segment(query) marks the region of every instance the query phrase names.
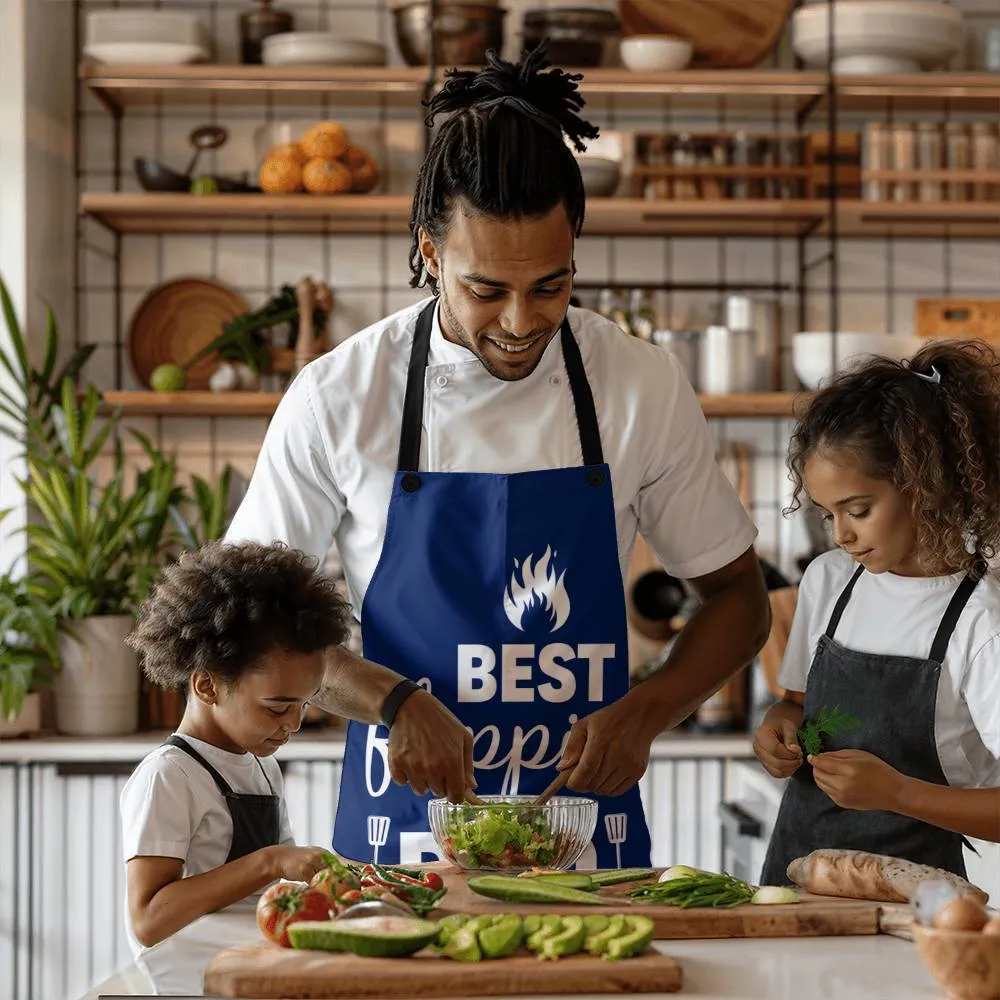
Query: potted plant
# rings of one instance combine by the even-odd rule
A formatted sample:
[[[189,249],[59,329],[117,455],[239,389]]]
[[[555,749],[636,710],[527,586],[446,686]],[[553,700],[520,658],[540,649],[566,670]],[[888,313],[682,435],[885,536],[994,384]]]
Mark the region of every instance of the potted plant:
[[[27,534],[33,591],[62,623],[55,683],[57,727],[72,735],[119,735],[134,731],[138,726],[139,674],[135,654],[125,646],[124,637],[132,628],[134,608],[147,594],[175,539],[170,529],[185,493],[177,484],[176,462],[163,456],[146,437],[133,430],[150,464],[130,482],[118,431],[120,415],[117,411],[101,421],[99,392],[91,385],[79,397],[74,379],[90,352],[77,352],[59,374],[54,364],[59,352],[58,327],[50,311],[47,319],[42,368],[31,367],[26,342],[1,281],[0,298],[11,342],[11,354],[0,350],[0,362],[17,384],[18,393],[0,392],[0,410],[7,418],[6,431],[24,445],[27,474],[20,482],[28,505]],[[112,473],[104,482],[97,479],[97,463],[111,448]]]
[[[59,623],[53,609],[33,589],[29,581],[6,574],[0,578],[0,737],[18,736],[41,728],[41,699],[35,688],[51,682],[51,677],[59,662],[58,638]]]

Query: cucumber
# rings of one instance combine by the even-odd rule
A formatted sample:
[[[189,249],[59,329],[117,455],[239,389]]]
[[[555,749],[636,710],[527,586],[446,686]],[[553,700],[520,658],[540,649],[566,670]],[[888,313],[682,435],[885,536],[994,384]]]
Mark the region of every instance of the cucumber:
[[[510,903],[571,904],[575,903],[598,906],[616,902],[620,905],[622,900],[609,900],[594,893],[566,887],[561,885],[542,882],[540,878],[523,879],[515,877],[497,876],[481,876],[469,880],[468,885],[470,889],[480,895]]]
[[[326,921],[301,921],[288,926],[288,935],[292,948],[351,953],[365,957],[390,957],[409,956],[434,942],[438,934],[438,927],[436,923],[408,918],[389,916]]]
[[[645,880],[654,877],[656,873],[651,869],[633,868],[629,869],[612,869],[594,872],[588,875],[595,888]]]
[[[521,881],[529,881],[545,885],[554,885],[584,891],[595,891],[597,886],[589,875],[568,872],[555,874],[545,874],[528,877],[521,877]]]

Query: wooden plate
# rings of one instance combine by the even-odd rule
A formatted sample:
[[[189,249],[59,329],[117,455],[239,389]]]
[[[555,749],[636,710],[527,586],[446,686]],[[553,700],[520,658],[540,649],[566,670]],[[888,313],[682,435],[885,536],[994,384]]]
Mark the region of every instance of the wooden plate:
[[[619,0],[622,37],[644,34],[665,34],[686,38],[695,47],[690,67],[699,69],[716,68],[749,68],[758,64],[771,52],[783,33],[795,0]]]
[[[136,381],[150,388],[150,376],[158,365],[168,363],[184,364],[221,333],[225,324],[238,315],[250,311],[247,302],[234,291],[216,281],[194,278],[185,278],[158,285],[143,300],[133,315],[128,334],[129,359]],[[194,390],[207,389],[210,377],[217,366],[217,360],[210,355],[187,371],[187,388]]]

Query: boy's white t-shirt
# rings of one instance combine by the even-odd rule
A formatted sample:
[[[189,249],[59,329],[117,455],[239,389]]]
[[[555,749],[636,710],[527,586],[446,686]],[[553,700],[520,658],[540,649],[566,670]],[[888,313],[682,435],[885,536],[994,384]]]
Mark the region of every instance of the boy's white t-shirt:
[[[232,821],[224,798],[210,773],[184,750],[170,745],[159,745],[140,762],[125,784],[120,799],[123,857],[126,863],[135,856],[159,856],[183,860],[182,878],[204,873],[225,864],[232,842]],[[181,932],[148,949],[135,939],[126,903],[125,916],[128,939],[138,965],[147,973],[157,994],[200,994],[204,968],[215,953],[235,942],[227,928],[226,939],[213,933],[211,915],[194,922]],[[282,844],[294,843],[284,798],[282,774],[274,757],[258,758],[249,753],[232,753],[189,736],[182,737],[219,772],[235,793],[278,795],[280,802],[279,839]],[[245,909],[252,913],[258,893],[228,909]],[[241,935],[246,923],[235,923]]]
[[[1000,787],[1000,578],[992,572],[979,582],[957,623],[946,652],[939,681],[935,717],[935,740],[942,769],[952,787]],[[943,615],[963,575],[923,578],[862,572],[833,638],[841,645],[857,651],[927,658]],[[809,564],[799,585],[797,605],[778,681],[787,690],[804,692],[818,641],[827,627],[836,602],[858,564],[840,549],[824,553]],[[880,710],[890,713],[894,707],[885,704]]]

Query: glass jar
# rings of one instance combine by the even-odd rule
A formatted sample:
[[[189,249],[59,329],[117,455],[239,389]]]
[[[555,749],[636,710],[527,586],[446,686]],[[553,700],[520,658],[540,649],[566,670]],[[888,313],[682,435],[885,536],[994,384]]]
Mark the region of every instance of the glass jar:
[[[969,132],[965,124],[949,122],[945,126],[945,139],[947,166],[948,170],[961,171],[970,170],[971,161],[971,146]],[[968,200],[969,184],[965,181],[954,181],[947,184],[948,200],[953,201],[964,201]]]
[[[259,8],[240,14],[239,21],[241,44],[241,60],[243,64],[258,65],[262,64],[262,44],[264,39],[272,35],[294,31],[294,16],[289,12],[271,9],[271,0],[256,0]]]
[[[917,169],[923,171],[933,171],[943,169],[943,143],[941,131],[936,123],[920,123],[917,127]],[[942,183],[936,180],[920,180],[918,187],[918,199],[923,202],[936,202],[942,200]]]

